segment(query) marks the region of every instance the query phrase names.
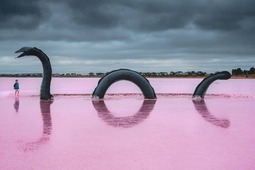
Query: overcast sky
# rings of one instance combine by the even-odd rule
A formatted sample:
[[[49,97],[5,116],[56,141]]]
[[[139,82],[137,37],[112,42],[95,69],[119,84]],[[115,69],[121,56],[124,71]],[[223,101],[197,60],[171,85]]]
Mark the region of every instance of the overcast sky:
[[[153,71],[205,71],[209,73],[222,70],[230,71],[234,68],[248,69],[255,66],[255,0],[249,0],[55,0],[54,2],[45,0],[24,0],[20,1],[8,0],[0,0],[1,4],[0,9],[0,73],[25,73],[42,72],[42,67],[40,62],[37,58],[32,56],[16,59],[15,51],[24,46],[38,47],[50,57],[53,73],[63,73],[74,72],[78,73],[99,72],[106,72],[121,68],[127,68],[142,72]]]

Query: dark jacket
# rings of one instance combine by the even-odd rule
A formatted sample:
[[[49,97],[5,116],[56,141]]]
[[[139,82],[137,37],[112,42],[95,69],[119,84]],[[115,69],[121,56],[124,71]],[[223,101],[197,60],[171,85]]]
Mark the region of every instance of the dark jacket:
[[[14,85],[14,89],[19,89],[19,83],[15,83]]]

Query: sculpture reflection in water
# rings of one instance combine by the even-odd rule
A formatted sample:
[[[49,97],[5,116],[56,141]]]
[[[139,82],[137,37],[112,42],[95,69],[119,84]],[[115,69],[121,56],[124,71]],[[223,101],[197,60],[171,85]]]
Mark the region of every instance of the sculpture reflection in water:
[[[19,98],[17,97],[15,97],[14,108],[16,112],[17,114],[19,110]]]
[[[116,127],[120,127],[129,128],[140,123],[149,116],[150,113],[153,109],[156,102],[156,100],[144,100],[142,105],[140,109],[136,112],[136,114],[132,116],[122,117],[117,117],[111,114],[111,113],[108,109],[104,101],[105,100],[92,100],[93,105],[97,112],[98,112],[98,116],[104,120],[107,124]]]
[[[213,116],[208,109],[204,100],[202,99],[200,100],[192,100],[195,107],[195,108],[202,117],[207,121],[216,126],[218,126],[224,128],[228,128],[230,125],[230,121],[227,119],[219,119]]]
[[[27,143],[22,147],[24,151],[32,151],[37,149],[41,146],[49,141],[51,133],[52,128],[51,111],[50,105],[53,103],[53,100],[41,100],[40,102],[40,106],[43,122],[43,133],[41,137],[37,140],[36,141]]]

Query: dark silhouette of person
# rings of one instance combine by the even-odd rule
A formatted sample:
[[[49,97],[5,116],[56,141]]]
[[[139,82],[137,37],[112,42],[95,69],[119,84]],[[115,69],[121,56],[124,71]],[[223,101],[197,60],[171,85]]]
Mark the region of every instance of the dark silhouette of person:
[[[16,114],[19,110],[19,98],[17,96],[15,99],[14,108],[16,110]]]

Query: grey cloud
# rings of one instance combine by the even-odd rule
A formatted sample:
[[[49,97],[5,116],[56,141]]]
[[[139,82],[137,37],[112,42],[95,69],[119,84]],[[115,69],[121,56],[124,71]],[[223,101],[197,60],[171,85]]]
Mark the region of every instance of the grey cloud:
[[[129,0],[117,1],[113,0],[109,1],[79,1],[68,1],[69,7],[72,9],[73,13],[72,17],[77,24],[81,24],[86,27],[92,27],[96,29],[110,29],[114,27],[120,27],[135,31],[160,31],[175,28],[179,28],[183,27],[187,24],[190,17],[192,17],[192,9],[188,8],[189,7],[184,8],[181,4],[182,1],[173,1],[170,3],[167,1],[141,1]],[[186,6],[192,3],[186,2]]]
[[[189,67],[197,66],[194,61],[205,61],[215,59],[214,66],[229,62],[243,64],[236,60],[241,57],[250,60],[244,64],[252,64],[255,53],[255,1],[251,0],[227,0],[223,1],[219,0],[198,0],[194,1],[186,0],[101,0],[94,1],[90,0],[58,0],[54,1],[44,0],[26,0],[24,1],[7,1],[1,2],[0,11],[0,56],[15,56],[13,52],[23,46],[35,46],[42,49],[54,60],[55,57],[62,56],[71,59],[84,60],[104,60],[104,64],[109,60],[121,61],[126,59],[135,60],[137,59],[152,60],[156,59],[163,63],[166,60],[176,61],[176,59],[184,60],[191,63]],[[156,68],[148,63],[143,65],[136,64],[133,65],[124,63],[120,66],[127,66],[132,68],[141,66],[143,69]],[[96,71],[96,69],[106,67],[95,64],[91,64],[91,70],[94,66]],[[109,63],[109,67],[118,66],[118,64],[110,65]],[[57,65],[54,67],[64,68],[64,66]],[[208,67],[211,64],[206,63]]]
[[[234,30],[242,28],[242,21],[248,18],[252,19],[255,14],[255,2],[251,0],[240,1],[236,0],[220,1],[193,1],[193,2],[186,0],[173,1],[159,0],[160,1],[142,0],[138,1],[134,0],[126,0],[118,1],[114,0],[106,1],[103,0],[94,2],[86,0],[82,1],[78,0],[67,1],[66,2],[73,13],[72,17],[77,24],[80,24],[86,27],[91,27],[97,29],[110,29],[116,27],[121,27],[136,31],[159,31],[172,29],[183,28],[192,23],[202,29],[215,30]]]
[[[194,22],[197,26],[203,29],[212,30],[221,30],[223,31],[243,29],[244,25],[243,25],[242,21],[248,20],[252,20],[254,21],[255,13],[255,1],[249,0],[240,1],[236,0],[229,0],[227,1],[204,1],[203,5],[200,8],[201,12],[197,13],[197,15]],[[255,24],[253,21],[253,27]]]
[[[210,1],[201,0],[197,1],[181,0],[170,1],[164,0],[160,0],[156,1],[152,0],[100,0],[96,1],[86,0],[58,0],[54,2],[48,1],[35,1],[27,0],[25,1],[8,1],[0,6],[0,17],[2,21],[0,24],[0,30],[4,29],[1,34],[3,34],[0,39],[12,37],[13,32],[7,30],[15,28],[17,35],[19,30],[29,30],[30,34],[27,39],[42,40],[63,40],[78,41],[111,40],[122,39],[127,40],[125,34],[129,32],[133,32],[138,34],[143,33],[151,33],[171,30],[184,29],[192,25],[202,30],[221,31],[238,31],[237,34],[244,34],[248,26],[254,31],[255,23],[255,1],[249,0],[240,1],[236,0],[228,0],[223,2],[218,0]],[[122,35],[117,31],[122,30]],[[13,37],[17,37],[15,34]]]
[[[0,21],[1,19],[0,26],[0,30],[7,29],[23,30],[27,30],[36,29],[40,24],[47,13],[46,9],[45,9],[43,4],[38,1],[28,0],[24,0],[26,1],[7,1],[1,2],[0,11]]]

